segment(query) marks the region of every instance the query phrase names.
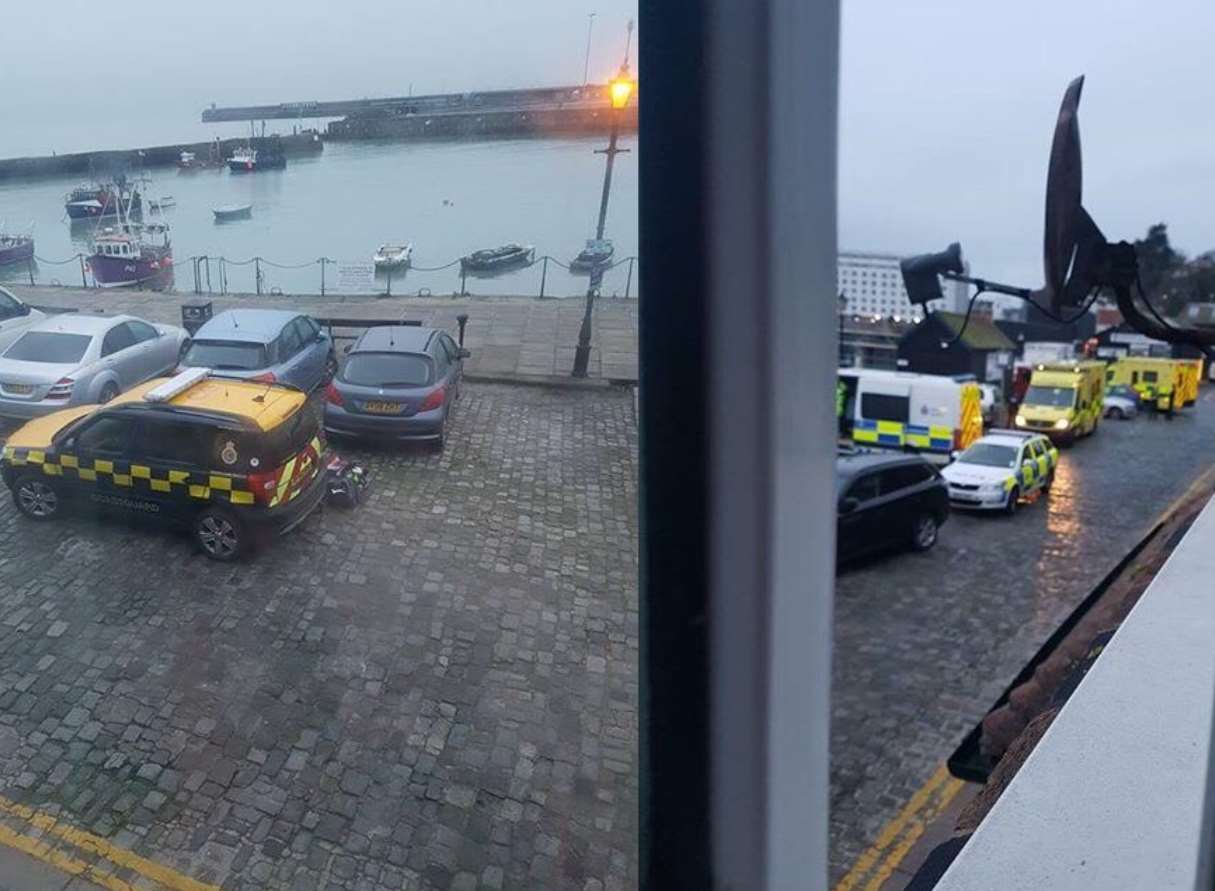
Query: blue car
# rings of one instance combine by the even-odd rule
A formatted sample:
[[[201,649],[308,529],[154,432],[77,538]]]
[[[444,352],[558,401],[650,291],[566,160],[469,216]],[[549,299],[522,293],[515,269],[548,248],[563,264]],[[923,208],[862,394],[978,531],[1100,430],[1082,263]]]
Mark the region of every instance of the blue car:
[[[208,367],[219,375],[289,385],[310,393],[329,381],[337,370],[337,362],[332,340],[312,318],[289,311],[260,309],[226,310],[207,322],[195,333],[192,344],[180,363],[181,367]]]
[[[325,390],[324,427],[330,434],[404,441],[425,441],[441,449],[445,442],[449,414],[460,393],[464,360],[470,354],[443,330],[425,327],[392,325],[368,328],[349,350],[341,368]]]

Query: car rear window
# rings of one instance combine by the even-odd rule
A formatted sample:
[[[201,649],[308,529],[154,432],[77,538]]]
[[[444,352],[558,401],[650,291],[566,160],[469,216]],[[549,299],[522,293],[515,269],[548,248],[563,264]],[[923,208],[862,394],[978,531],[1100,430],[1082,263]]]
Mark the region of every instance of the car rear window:
[[[265,345],[254,343],[242,342],[205,340],[193,342],[182,362],[182,365],[213,368],[219,370],[256,370],[267,366]]]
[[[77,362],[83,357],[89,346],[92,339],[91,335],[56,332],[26,332],[4,354],[6,358],[24,361],[51,363],[64,363]]]
[[[349,384],[380,387],[393,386],[423,386],[431,382],[432,366],[429,358],[420,354],[392,353],[369,353],[355,353],[349,356],[342,371],[341,379]]]
[[[240,473],[271,470],[278,467],[307,447],[313,438],[319,435],[319,419],[321,412],[319,408],[312,399],[272,430],[255,433],[242,432],[237,435],[226,432],[216,438],[211,458],[213,466],[222,468],[229,472]],[[231,440],[237,453],[237,460],[232,464],[223,463],[223,447]],[[250,464],[250,458],[258,461],[256,466]]]

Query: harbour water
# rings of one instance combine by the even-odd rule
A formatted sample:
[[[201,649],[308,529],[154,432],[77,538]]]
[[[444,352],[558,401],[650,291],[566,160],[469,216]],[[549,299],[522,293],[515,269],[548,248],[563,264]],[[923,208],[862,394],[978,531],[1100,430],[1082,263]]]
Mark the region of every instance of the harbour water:
[[[562,268],[594,233],[603,174],[603,138],[422,143],[373,142],[329,143],[319,155],[290,160],[286,170],[234,175],[225,169],[190,172],[155,170],[144,188],[145,202],[171,195],[176,205],[163,212],[172,234],[178,292],[195,288],[194,257],[210,256],[210,288],[221,289],[220,257],[225,258],[223,274],[228,292],[255,292],[257,266],[262,270],[262,291],[317,293],[321,283],[321,257],[336,261],[326,265],[326,291],[340,291],[336,265],[368,261],[381,243],[413,242],[413,269],[392,274],[393,294],[452,293],[461,287],[459,264],[447,265],[473,250],[512,241],[535,245],[537,259],[547,255],[557,260],[487,279],[467,278],[466,287],[471,294],[539,294],[543,275],[546,296],[584,295],[588,277],[572,275]],[[64,194],[81,182],[68,177],[0,183],[0,227],[16,232],[33,231],[38,259],[34,272],[36,282],[81,284],[79,254],[87,254],[95,223],[68,224],[63,207]],[[604,275],[602,294],[637,294],[637,269],[626,261],[637,253],[638,187],[636,153],[617,158],[606,231],[615,244],[618,264]],[[215,223],[211,208],[246,203],[253,205],[250,219]],[[0,268],[0,279],[29,280],[27,268]],[[198,266],[201,287],[207,288],[206,264]],[[636,151],[636,139],[630,135],[621,146]],[[389,282],[380,277],[375,289],[386,290]]]

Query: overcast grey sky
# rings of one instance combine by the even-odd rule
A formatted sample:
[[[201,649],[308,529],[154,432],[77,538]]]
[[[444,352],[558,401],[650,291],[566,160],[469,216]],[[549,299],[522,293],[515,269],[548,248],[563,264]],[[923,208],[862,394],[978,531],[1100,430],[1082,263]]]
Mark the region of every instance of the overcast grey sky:
[[[840,243],[846,247],[907,253],[938,249],[960,239],[976,273],[1033,285],[1040,282],[1041,203],[1052,125],[1065,84],[1077,73],[1089,75],[1081,107],[1087,206],[1110,239],[1137,237],[1152,221],[1166,220],[1176,242],[1191,254],[1215,246],[1209,220],[1215,189],[1215,81],[1205,64],[1215,23],[1215,1],[1190,0],[991,3],[978,0],[843,0],[840,154]],[[215,0],[193,5],[173,0],[126,0],[119,15],[102,14],[95,0],[5,3],[0,106],[0,156],[204,139],[216,131],[197,122],[207,103],[236,104],[423,92],[577,82],[581,77],[588,11],[597,12],[590,76],[603,79],[618,63],[635,0],[527,0],[510,4],[494,0]]]
[[[199,113],[208,103],[233,104],[329,99],[427,92],[579,83],[582,78],[589,12],[596,12],[590,78],[606,79],[622,58],[627,20],[636,14],[635,0],[394,0],[128,0],[116,7],[100,6],[93,0],[3,0],[4,41],[0,47],[0,157],[207,138],[214,128],[200,128]]]
[[[1087,208],[1110,240],[1138,238],[1152,221],[1166,221],[1175,243],[1191,254],[1215,247],[1211,222],[1215,196],[1215,83],[1209,64],[1211,35],[1215,33],[1215,1],[1193,0],[1048,2],[1041,0],[996,3],[977,0],[843,0],[840,130],[840,244],[849,248],[915,253],[939,249],[959,239],[975,273],[1034,286],[1041,283],[1042,200],[1051,135],[1062,93],[1072,76],[1087,74],[1080,112]]]

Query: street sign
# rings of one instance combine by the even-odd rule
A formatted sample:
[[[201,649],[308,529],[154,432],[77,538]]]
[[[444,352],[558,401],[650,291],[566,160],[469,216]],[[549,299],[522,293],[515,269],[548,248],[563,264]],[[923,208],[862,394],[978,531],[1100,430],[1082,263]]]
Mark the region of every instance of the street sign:
[[[337,261],[337,290],[360,293],[373,293],[374,287],[375,266],[371,261]]]

